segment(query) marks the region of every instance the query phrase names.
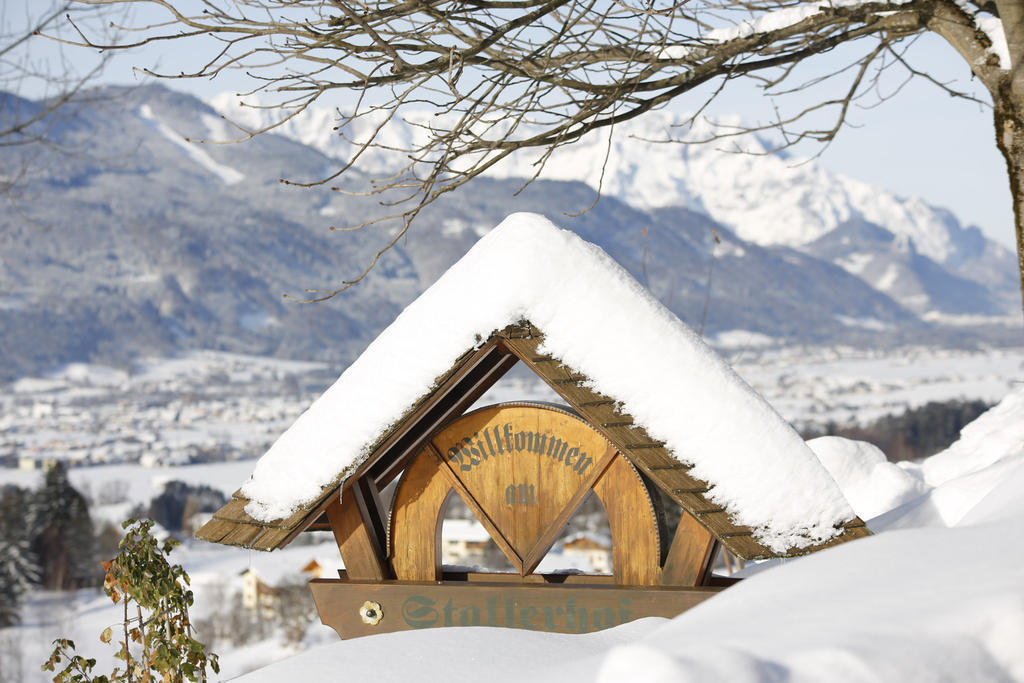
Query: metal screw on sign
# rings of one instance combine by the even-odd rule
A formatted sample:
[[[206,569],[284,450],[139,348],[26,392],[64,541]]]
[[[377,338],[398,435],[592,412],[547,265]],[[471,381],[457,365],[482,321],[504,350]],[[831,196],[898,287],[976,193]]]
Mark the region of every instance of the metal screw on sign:
[[[361,617],[363,622],[369,625],[375,625],[379,623],[384,615],[380,604],[373,601],[364,602],[359,611]]]

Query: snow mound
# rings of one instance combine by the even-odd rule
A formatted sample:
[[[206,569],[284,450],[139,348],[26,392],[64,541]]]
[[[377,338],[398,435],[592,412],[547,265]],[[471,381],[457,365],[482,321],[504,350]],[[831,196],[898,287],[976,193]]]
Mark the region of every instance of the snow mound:
[[[961,430],[960,438],[947,449],[926,459],[918,467],[908,466],[909,472],[921,478],[928,491],[923,495],[871,522],[871,529],[904,529],[931,526],[954,526],[966,519],[975,517],[975,508],[1009,480],[1022,477],[1021,471],[1024,466],[1024,386],[1010,393],[998,404]]]
[[[834,436],[826,436],[807,441],[808,445],[836,481],[858,516],[866,520],[891,510],[925,493],[926,488],[923,483],[898,466],[888,461],[884,453],[871,443]]]
[[[921,471],[926,482],[932,486],[938,486],[955,478],[984,469],[1001,460],[1018,454],[1024,447],[1024,385],[1009,394],[998,404],[961,430],[960,438],[946,450],[929,458],[922,464]]]
[[[478,627],[442,628],[390,633],[333,643],[276,663],[236,679],[241,683],[276,683],[283,680],[327,681],[336,679],[342,670],[346,679],[356,681],[448,681],[452,682],[499,681],[534,681],[557,662],[600,657],[603,652],[637,638],[665,623],[664,619],[648,618],[630,622],[619,627],[583,636],[497,628]],[[563,680],[584,680],[570,675]]]
[[[546,333],[543,350],[589,378],[594,389],[613,398],[677,458],[694,466],[692,475],[713,485],[707,497],[724,506],[738,524],[753,527],[757,540],[779,553],[834,538],[838,526],[855,515],[836,484],[796,432],[710,348],[598,247],[534,214],[513,214],[488,234],[401,314],[263,456],[241,492],[251,500],[245,510],[257,520],[268,521],[288,516],[298,507],[313,500],[345,470],[367,456],[367,448],[414,403],[459,356],[496,330],[526,318]]]
[[[999,543],[1014,526],[1006,524],[960,529],[920,529],[909,532],[883,534],[818,553],[748,579],[631,644],[619,646],[604,658],[594,679],[603,682],[625,680],[617,674],[631,670],[630,680],[687,681],[717,680],[854,681],[1008,681],[1024,678],[1024,593],[1024,545]]]

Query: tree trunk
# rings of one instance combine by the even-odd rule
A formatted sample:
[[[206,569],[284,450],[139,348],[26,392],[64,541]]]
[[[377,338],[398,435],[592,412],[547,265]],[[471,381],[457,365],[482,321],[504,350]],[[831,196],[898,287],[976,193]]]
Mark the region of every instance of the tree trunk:
[[[1012,199],[1019,274],[1021,282],[1022,294],[1024,294],[1024,96],[1018,96],[1013,91],[1011,85],[1008,81],[998,94],[993,97],[996,143],[1006,162]],[[1022,299],[1022,310],[1024,310],[1024,299]]]

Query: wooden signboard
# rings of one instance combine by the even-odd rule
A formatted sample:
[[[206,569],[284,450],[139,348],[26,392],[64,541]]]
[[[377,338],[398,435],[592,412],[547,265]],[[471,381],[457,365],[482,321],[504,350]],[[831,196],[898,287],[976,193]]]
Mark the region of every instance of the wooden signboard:
[[[310,585],[323,621],[345,638],[404,630],[457,626],[497,626],[565,633],[586,633],[619,625],[641,617],[656,616],[672,618],[717,593],[721,587],[681,588],[631,587],[567,584],[562,585],[501,582],[486,583],[432,582],[339,583],[324,579],[314,579]]]
[[[643,477],[617,449],[582,419],[566,410],[547,405],[514,403],[488,407],[460,417],[435,434],[409,462],[396,490],[389,517],[386,548],[381,548],[365,523],[368,499],[357,485],[344,491],[341,501],[326,509],[347,569],[342,579],[316,580],[311,584],[322,620],[343,637],[438,626],[490,625],[576,633],[606,628],[644,616],[673,616],[712,595],[720,588],[705,585],[714,543],[712,534],[685,512],[672,539],[666,539],[660,507]],[[612,576],[533,574],[585,497],[593,491],[607,512],[612,541]],[[441,562],[441,527],[447,500],[457,493],[470,508],[515,569],[516,574],[446,573]]]

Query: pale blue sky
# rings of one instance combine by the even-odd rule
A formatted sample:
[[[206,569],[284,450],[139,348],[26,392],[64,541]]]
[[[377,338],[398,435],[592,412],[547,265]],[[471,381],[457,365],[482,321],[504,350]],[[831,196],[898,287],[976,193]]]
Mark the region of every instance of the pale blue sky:
[[[847,127],[821,156],[819,161],[831,170],[882,186],[904,196],[920,195],[929,203],[952,210],[965,224],[977,224],[987,235],[1007,246],[1013,247],[1012,209],[1004,162],[995,147],[991,110],[985,105],[954,99],[934,85],[915,79],[893,98],[872,109],[854,108],[849,120],[859,127]],[[107,66],[101,80],[116,83],[140,83],[140,79],[131,67],[161,65],[165,71],[186,68],[201,52],[173,42],[161,43],[142,52],[118,54]],[[938,37],[928,36],[916,43],[911,54],[916,67],[925,67],[942,80],[952,80],[958,88],[972,88],[970,74],[964,61]],[[708,112],[712,114],[739,113],[749,121],[764,121],[771,117],[771,102],[751,87],[732,83]],[[207,97],[244,86],[245,80],[237,76],[206,80],[165,80],[167,86]],[[680,98],[673,106],[680,111],[689,111],[701,104],[697,96]],[[74,48],[65,48],[64,53],[81,66],[92,56]],[[17,6],[28,0],[3,0],[8,22]],[[813,61],[814,69],[826,69],[828,61]],[[51,58],[56,52],[51,44],[41,53]],[[812,155],[817,147],[803,147],[798,152]],[[981,87],[974,87],[976,95],[988,99]],[[842,54],[827,59],[842,59]]]

